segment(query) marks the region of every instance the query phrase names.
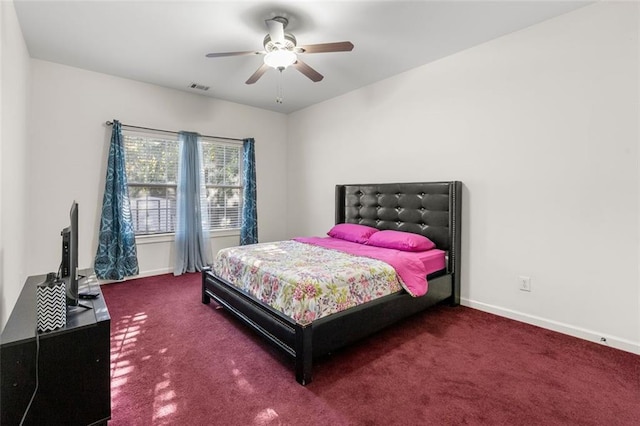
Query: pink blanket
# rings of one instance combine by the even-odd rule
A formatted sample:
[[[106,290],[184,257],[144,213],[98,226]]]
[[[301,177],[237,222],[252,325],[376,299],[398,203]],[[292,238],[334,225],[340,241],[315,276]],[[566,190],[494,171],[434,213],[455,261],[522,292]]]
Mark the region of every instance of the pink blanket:
[[[427,275],[427,271],[425,266],[416,253],[370,246],[329,237],[300,237],[293,239],[296,241],[341,251],[354,255],[372,258],[383,261],[392,266],[400,277],[404,288],[410,295],[416,297],[424,295],[428,291]]]

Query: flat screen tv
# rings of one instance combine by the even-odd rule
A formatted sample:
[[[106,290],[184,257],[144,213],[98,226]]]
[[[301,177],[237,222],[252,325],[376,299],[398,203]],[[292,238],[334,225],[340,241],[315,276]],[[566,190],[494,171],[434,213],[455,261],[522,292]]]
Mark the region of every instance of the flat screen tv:
[[[70,211],[70,222],[69,226],[63,229],[61,233],[62,239],[62,251],[61,274],[61,279],[65,282],[66,290],[66,302],[68,306],[78,306],[78,275],[77,271],[78,265],[78,203],[73,200]]]

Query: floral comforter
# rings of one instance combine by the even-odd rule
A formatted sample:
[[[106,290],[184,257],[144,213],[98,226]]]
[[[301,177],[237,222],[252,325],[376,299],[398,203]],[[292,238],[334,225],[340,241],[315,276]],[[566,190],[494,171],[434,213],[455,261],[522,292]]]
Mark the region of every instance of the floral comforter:
[[[352,255],[335,250],[320,247],[291,240],[272,243],[263,243],[224,249],[219,251],[214,261],[213,270],[216,275],[290,317],[300,324],[305,324],[326,316],[374,299],[399,291],[403,288],[396,272],[392,266],[380,260]]]

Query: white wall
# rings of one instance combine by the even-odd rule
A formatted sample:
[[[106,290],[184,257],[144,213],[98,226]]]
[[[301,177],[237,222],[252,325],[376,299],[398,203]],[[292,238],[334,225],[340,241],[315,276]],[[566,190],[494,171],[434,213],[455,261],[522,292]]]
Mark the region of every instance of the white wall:
[[[30,78],[30,65],[28,52],[18,22],[13,2],[3,0],[0,4],[0,126],[0,330],[4,327],[24,283],[27,262],[26,239],[27,219],[25,215],[27,208],[28,176],[27,145],[28,105]]]
[[[639,286],[638,258],[639,210],[638,4],[624,2],[595,4],[292,114],[289,118],[288,178],[289,204],[288,236],[324,234],[333,223],[333,185],[345,183],[459,180],[464,182],[462,300],[467,305],[596,341],[605,336],[612,346],[640,353]],[[517,289],[517,276],[531,276],[532,293]]]
[[[69,207],[74,199],[79,202],[80,268],[93,266],[96,249],[111,129],[104,122],[115,118],[125,124],[170,130],[189,130],[203,134],[238,138],[255,137],[256,143],[259,237],[262,242],[281,239],[287,234],[283,208],[286,204],[286,115],[147,84],[34,59],[32,63],[33,78],[32,103],[29,131],[30,149],[29,167],[32,174],[29,197],[29,255],[28,274],[34,274],[57,270],[60,259],[60,230],[69,223]],[[171,272],[173,268],[172,242],[147,243],[138,241],[138,256],[141,276]],[[238,244],[239,238],[235,235],[211,239],[214,254],[219,248]]]

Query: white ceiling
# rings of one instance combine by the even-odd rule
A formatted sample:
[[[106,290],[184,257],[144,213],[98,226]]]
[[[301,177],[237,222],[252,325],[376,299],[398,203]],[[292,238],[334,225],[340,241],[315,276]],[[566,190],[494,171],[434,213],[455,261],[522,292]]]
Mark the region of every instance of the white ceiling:
[[[479,1],[238,1],[104,1],[14,0],[19,21],[31,57],[286,113],[323,101],[575,9],[592,2],[570,1]],[[300,58],[326,77],[316,84],[292,68],[286,69],[282,75],[284,103],[275,103],[278,71],[270,70],[255,84],[246,86],[245,81],[262,63],[262,56],[206,58],[208,52],[262,50],[262,41],[268,30],[263,20],[285,15],[290,21],[286,31],[295,35],[299,45],[350,40],[355,46],[352,52],[305,54]],[[190,82],[210,86],[207,92],[189,89]]]

